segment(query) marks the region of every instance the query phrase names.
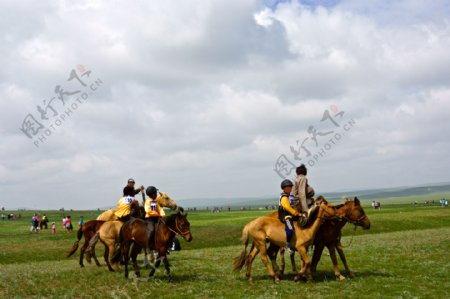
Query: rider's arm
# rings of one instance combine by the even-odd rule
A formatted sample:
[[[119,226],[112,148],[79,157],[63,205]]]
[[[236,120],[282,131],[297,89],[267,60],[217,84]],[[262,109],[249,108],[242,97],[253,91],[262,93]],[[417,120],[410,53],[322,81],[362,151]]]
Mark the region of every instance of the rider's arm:
[[[286,211],[290,214],[292,215],[296,215],[297,213],[297,211],[291,207],[289,200],[287,196],[283,196],[281,200],[281,205],[284,209]]]

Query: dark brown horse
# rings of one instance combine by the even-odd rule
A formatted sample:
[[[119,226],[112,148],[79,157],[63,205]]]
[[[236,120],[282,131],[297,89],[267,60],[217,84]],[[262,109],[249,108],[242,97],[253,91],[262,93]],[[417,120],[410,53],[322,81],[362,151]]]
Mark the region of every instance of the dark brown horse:
[[[119,239],[120,245],[120,249],[115,254],[113,262],[119,262],[123,257],[125,268],[125,278],[128,278],[128,263],[130,256],[130,248],[133,243],[134,245],[131,253],[131,257],[135,271],[136,276],[140,278],[140,272],[137,263],[137,255],[141,248],[148,250],[156,250],[158,254],[156,262],[149,275],[148,280],[152,278],[156,270],[162,261],[164,263],[167,275],[171,280],[170,266],[166,255],[175,235],[179,235],[189,242],[193,239],[190,230],[190,224],[187,219],[187,215],[181,207],[179,212],[169,216],[161,217],[156,227],[155,240],[154,244],[149,244],[148,238],[149,234],[146,221],[139,219],[134,219],[127,222],[122,226]]]
[[[333,265],[335,276],[337,280],[342,280],[346,278],[339,271],[336,255],[336,248],[347,273],[349,276],[353,276],[347,264],[346,259],[341,242],[341,232],[346,223],[349,222],[355,225],[363,227],[365,229],[369,229],[371,224],[369,219],[366,215],[360,203],[359,199],[355,196],[354,200],[348,200],[343,204],[336,206],[336,219],[327,219],[321,226],[318,231],[314,240],[314,251],[311,263],[311,272],[313,276],[315,275],[317,266],[324,248],[328,248]],[[279,247],[273,244],[271,244],[268,249],[268,253],[272,261],[276,261],[276,257]],[[281,248],[280,252],[281,258],[281,275],[284,271],[285,266],[284,257],[284,248]],[[296,272],[294,256],[291,256],[291,262],[293,271]]]
[[[100,220],[92,220],[82,224],[77,233],[77,239],[70,250],[65,254],[65,257],[68,258],[74,254],[78,248],[80,240],[84,235],[85,241],[83,245],[80,250],[80,256],[79,261],[80,267],[84,267],[83,261],[85,252],[89,245],[90,241],[96,234],[101,227],[106,221]],[[136,199],[132,204],[130,216],[135,217],[140,217],[145,214],[142,213],[143,207],[139,206],[139,203]],[[96,256],[95,251],[95,246],[87,252],[87,260],[90,264],[91,260],[92,256],[97,266],[101,266]],[[106,257],[105,259],[106,263],[108,264]]]

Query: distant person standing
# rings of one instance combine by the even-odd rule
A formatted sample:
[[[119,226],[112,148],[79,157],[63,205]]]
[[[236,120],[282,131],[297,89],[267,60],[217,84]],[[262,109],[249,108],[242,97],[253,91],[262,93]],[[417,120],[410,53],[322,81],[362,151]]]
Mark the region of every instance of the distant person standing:
[[[52,222],[51,228],[52,230],[52,234],[56,234],[56,226],[55,222]]]
[[[79,219],[78,227],[81,228],[83,224],[83,216],[81,215]]]
[[[5,216],[2,212],[1,216],[2,220],[5,220]]]

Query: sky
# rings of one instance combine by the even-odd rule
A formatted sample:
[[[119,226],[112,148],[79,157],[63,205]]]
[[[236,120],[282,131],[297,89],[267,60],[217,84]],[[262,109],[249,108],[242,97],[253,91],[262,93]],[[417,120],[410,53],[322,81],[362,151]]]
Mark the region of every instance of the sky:
[[[267,0],[165,1],[35,1],[0,1],[0,135],[0,205],[7,208],[54,209],[89,209],[116,205],[128,178],[133,177],[138,185],[155,186],[177,200],[204,198],[226,198],[275,196],[279,191],[281,179],[293,177],[295,165],[307,164],[309,182],[319,194],[324,192],[410,186],[449,181],[450,114],[450,5],[448,1],[274,1]]]

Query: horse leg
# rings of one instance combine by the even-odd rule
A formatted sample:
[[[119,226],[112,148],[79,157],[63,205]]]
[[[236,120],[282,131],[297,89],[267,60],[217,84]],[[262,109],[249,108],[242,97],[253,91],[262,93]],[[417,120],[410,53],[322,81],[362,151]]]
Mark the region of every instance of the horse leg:
[[[279,246],[278,246],[271,243],[270,244],[267,250],[267,253],[271,261],[272,267],[275,273],[277,273],[277,276],[282,276],[284,271],[284,259],[283,257],[282,270],[281,270],[276,261],[278,250],[279,252]]]
[[[135,242],[131,250],[131,257],[135,273],[135,274],[138,279],[141,275],[140,274],[140,269],[137,262],[137,257],[141,250],[140,246],[138,246]]]
[[[284,275],[285,267],[285,248],[281,247],[280,248],[279,253],[280,253],[281,269],[281,274]]]
[[[256,245],[259,246],[259,248],[261,259],[267,270],[269,274],[269,276],[273,278],[276,283],[277,281],[277,284],[280,280],[276,274],[274,272],[272,266],[268,261],[267,256],[267,252],[265,242],[260,242],[262,243]]]
[[[166,275],[168,276],[169,282],[172,282],[172,277],[170,269],[170,264],[166,255],[165,255],[163,259],[164,267],[165,265]]]
[[[300,272],[296,275],[294,279],[295,281],[299,281],[300,279],[305,278],[307,281],[312,279],[311,273],[309,268],[310,264],[309,259],[307,252],[307,247],[303,246],[298,246],[297,249],[301,257],[301,263]]]
[[[121,250],[122,250],[122,256],[124,257],[125,269],[125,279],[128,279],[129,275],[128,270],[128,264],[129,260],[130,246],[131,245],[129,241],[125,241],[127,242],[123,242]]]
[[[109,259],[111,255],[114,255],[114,249],[113,247],[111,251],[109,247],[106,243],[101,242],[104,244],[105,248],[104,255],[104,259],[107,265],[109,271],[111,272],[115,272],[114,270],[111,266],[110,260]]]
[[[354,277],[354,275],[348,266],[346,259],[341,242],[338,239],[336,246],[336,248],[340,257],[341,260],[345,268],[345,270],[348,276],[350,277]]]
[[[316,244],[315,246],[311,263],[311,272],[314,279],[315,276],[318,263],[320,260],[324,247],[324,245],[322,244]]]
[[[331,244],[328,246],[327,247],[330,254],[330,257],[332,261],[334,272],[337,281],[343,280],[346,278],[340,273],[336,256],[336,251],[335,244]]]
[[[95,263],[97,267],[100,267],[101,265],[98,260],[95,253],[95,244],[91,249],[90,253],[92,257],[93,258]]]
[[[292,268],[292,270],[295,274],[297,271],[297,270],[295,262],[295,255],[293,254],[294,255],[290,255],[291,264]]]
[[[88,244],[87,253],[86,254],[88,262],[91,263],[91,258],[94,258],[94,260],[97,266],[99,267],[101,266],[96,256],[95,251],[95,246],[99,239],[99,233],[96,233],[89,241],[85,241],[89,243]],[[105,260],[107,263],[106,259]]]
[[[89,244],[89,241],[87,240],[85,240],[85,242],[81,248],[80,251],[80,256],[79,261],[80,267],[84,267],[83,261],[84,257],[84,255],[85,251]]]
[[[165,258],[165,253],[163,253],[164,255],[161,256],[161,255],[157,258],[155,263],[152,267],[152,269],[150,273],[149,274],[148,280],[150,280],[154,276],[156,269],[160,266],[162,259],[164,259]]]
[[[147,249],[144,249],[144,261],[142,265],[144,267],[145,267],[149,266],[148,253]]]
[[[253,243],[250,252],[247,257],[246,262],[246,276],[250,282],[252,279],[251,274],[251,270],[252,264],[259,251],[258,247]]]

